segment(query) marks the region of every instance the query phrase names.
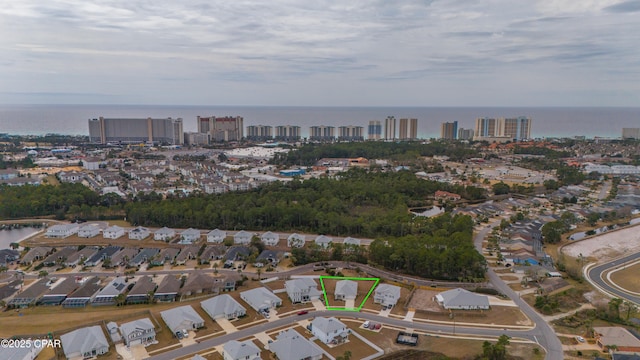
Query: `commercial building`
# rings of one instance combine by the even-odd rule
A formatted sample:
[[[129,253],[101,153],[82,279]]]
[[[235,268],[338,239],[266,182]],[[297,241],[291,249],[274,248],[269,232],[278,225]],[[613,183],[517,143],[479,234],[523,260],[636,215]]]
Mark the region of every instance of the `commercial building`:
[[[252,125],[247,127],[247,136],[246,134],[247,139],[254,141],[265,141],[273,139],[273,127],[266,125]]]
[[[363,133],[363,127],[359,126],[348,125],[350,126],[340,126],[338,129],[338,140],[347,141],[360,141],[364,140]]]
[[[331,126],[327,126],[321,125],[323,126],[311,126],[309,134],[309,140],[314,141],[331,141],[335,140],[335,127]]]
[[[622,131],[622,138],[625,139],[640,139],[640,128],[623,128]]]
[[[392,140],[396,139],[396,120],[394,116],[388,116],[385,120],[385,132],[384,139],[387,140]]]
[[[300,126],[286,125],[282,125],[280,126],[276,126],[275,131],[275,139],[282,141],[300,141],[301,135]]]
[[[369,120],[368,131],[368,140],[380,140],[382,137],[382,126],[380,121],[378,120],[371,120],[370,122]]]
[[[185,145],[205,145],[209,144],[209,134],[207,133],[191,132],[185,132],[184,135],[184,141]]]
[[[400,140],[417,140],[417,125],[418,123],[416,118],[406,119],[408,118],[401,118],[399,128],[399,136]]]
[[[474,134],[474,138],[491,137],[495,137],[497,133],[497,119],[493,118],[489,118],[483,117],[485,118],[477,118],[476,121]]]
[[[239,141],[244,137],[243,117],[238,116],[234,117],[230,116],[222,117],[209,116],[211,117],[202,117],[198,116],[197,119],[198,133],[208,133],[212,142]]]
[[[103,144],[112,143],[121,143],[125,144],[140,143],[159,144],[180,145],[184,144],[184,138],[183,123],[181,118],[174,119],[170,118],[162,119],[146,118],[101,118],[88,120],[90,142]]]
[[[458,123],[459,122],[456,121],[452,122],[445,122],[441,124],[441,139],[453,140],[457,139],[458,135]]]

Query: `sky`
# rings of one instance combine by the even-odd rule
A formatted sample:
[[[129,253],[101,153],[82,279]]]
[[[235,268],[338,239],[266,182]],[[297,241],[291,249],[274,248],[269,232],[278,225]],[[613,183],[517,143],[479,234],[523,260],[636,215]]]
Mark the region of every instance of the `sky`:
[[[640,106],[640,0],[392,0],[271,0],[267,1],[129,0],[0,0],[0,104],[134,104],[298,106]]]

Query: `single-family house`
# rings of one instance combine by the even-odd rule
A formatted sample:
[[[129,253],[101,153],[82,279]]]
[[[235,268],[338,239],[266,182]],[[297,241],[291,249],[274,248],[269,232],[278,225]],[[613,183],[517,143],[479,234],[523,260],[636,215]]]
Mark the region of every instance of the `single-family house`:
[[[179,254],[180,250],[175,248],[163,248],[150,262],[150,264],[156,266],[161,266],[168,262],[169,263],[173,263],[177,255]]]
[[[104,354],[109,351],[109,344],[100,325],[88,327],[78,329],[60,336],[62,347],[65,355],[68,359],[79,358],[89,358]]]
[[[154,299],[158,302],[171,302],[175,301],[181,286],[181,281],[173,275],[166,275],[160,283],[154,294]]]
[[[484,295],[475,294],[467,290],[460,288],[454,289],[442,292],[436,295],[436,300],[438,304],[446,309],[478,310],[488,310],[490,307],[488,297]]]
[[[100,229],[101,230],[99,226],[94,224],[86,224],[82,226],[81,226],[78,231],[78,237],[83,238],[91,238],[96,236],[100,233]]]
[[[76,252],[78,248],[71,246],[62,248],[57,251],[53,252],[43,260],[42,264],[45,266],[53,266],[57,264],[64,264],[69,256]]]
[[[279,235],[270,231],[267,231],[261,235],[261,241],[267,246],[275,246],[278,244],[279,240]]]
[[[117,277],[110,282],[97,294],[95,296],[92,301],[92,306],[111,305],[116,304],[116,297],[119,295],[124,293],[127,289],[128,284],[124,278]]]
[[[461,200],[461,196],[457,194],[445,191],[439,190],[437,190],[434,195],[435,200],[446,201],[457,201]]]
[[[180,252],[176,257],[175,260],[175,264],[178,265],[182,265],[186,264],[187,261],[196,259],[197,258],[200,247],[196,245],[192,245],[184,247],[183,247]]]
[[[48,256],[54,249],[50,247],[36,247],[31,249],[24,255],[20,261],[21,264],[26,265],[31,265],[34,261],[41,260]]]
[[[287,246],[293,248],[298,248],[304,246],[305,242],[305,235],[298,234],[296,233],[292,233],[294,234],[290,234],[287,238]]]
[[[62,306],[66,308],[71,308],[84,307],[92,301],[97,293],[101,290],[102,286],[98,277],[88,277],[90,278],[85,278],[79,281],[79,287],[75,291],[68,295],[64,301],[62,302]]]
[[[201,302],[201,306],[214,321],[215,319],[224,318],[228,320],[232,320],[246,315],[246,309],[238,302],[234,298],[227,294],[222,294]]]
[[[141,251],[137,248],[126,247],[112,256],[111,261],[112,266],[124,266],[128,265],[131,260]]]
[[[263,311],[275,308],[282,305],[282,300],[277,296],[270,291],[263,287],[260,287],[245,291],[240,293],[241,299],[248,303],[251,307],[257,311]]]
[[[129,265],[132,266],[139,266],[144,263],[148,262],[156,256],[160,251],[160,249],[154,248],[144,248],[132,259],[129,261]]]
[[[80,250],[79,250],[73,254],[69,255],[65,262],[65,266],[74,267],[82,263],[96,254],[100,250],[96,247],[88,246]]]
[[[150,233],[149,229],[144,227],[139,226],[129,231],[128,238],[134,240],[142,240],[146,238],[150,235]]]
[[[10,249],[0,249],[0,266],[7,266],[11,263],[18,260],[20,255],[20,252],[16,250]]]
[[[640,340],[628,330],[622,327],[593,327],[596,343],[602,350],[607,350],[608,347],[615,346],[618,352],[640,352]]]
[[[218,229],[214,229],[207,234],[207,242],[216,243],[222,243],[225,239],[227,235],[226,231],[225,231]]]
[[[153,293],[156,288],[156,284],[152,280],[150,276],[143,276],[138,279],[127,295],[126,298],[126,304],[132,304],[149,303],[153,297]]]
[[[235,273],[229,273],[231,274],[226,274],[223,281],[222,282],[222,291],[227,292],[236,290],[236,288],[237,282],[241,280],[241,276],[239,274]]]
[[[37,302],[45,292],[49,290],[48,280],[44,278],[30,285],[30,286],[20,293],[14,295],[14,297],[6,304],[10,308],[25,308],[36,304]]]
[[[250,256],[252,251],[250,247],[244,246],[233,246],[229,248],[225,254],[224,259],[227,261],[238,261],[243,260]]]
[[[40,352],[42,351],[43,347],[29,346],[31,347],[0,347],[0,359],[17,360],[32,360],[36,359]]]
[[[260,349],[250,339],[245,341],[240,342],[235,340],[227,341],[223,346],[223,356],[224,360],[254,360],[261,359],[260,354]]]
[[[185,230],[180,233],[180,239],[179,243],[182,244],[192,244],[198,242],[200,238],[201,234],[200,230],[199,230],[191,228]]]
[[[84,266],[96,266],[100,262],[106,259],[111,259],[115,254],[121,250],[121,247],[117,246],[107,246],[96,253],[91,257],[84,262]]]
[[[348,338],[349,331],[346,325],[336,318],[334,317],[327,318],[323,317],[316,317],[311,323],[311,333],[314,335],[325,344],[339,344],[345,342]]]
[[[179,291],[179,295],[182,297],[192,296],[198,294],[205,294],[209,293],[218,294],[220,290],[222,279],[220,278],[215,278],[205,273],[195,272],[197,273],[192,273],[188,276],[186,281],[183,286]]]
[[[155,337],[156,337],[155,327],[149,318],[145,318],[140,319],[125,323],[120,326],[121,333],[127,346],[137,345],[141,344],[145,346],[152,344],[156,341]]]
[[[317,289],[317,284],[313,279],[309,278],[299,278],[297,279],[293,279],[285,282],[285,288],[288,296],[293,303],[304,303],[319,299],[323,292]]]
[[[236,234],[232,237],[234,237],[234,243],[237,244],[248,244],[250,243],[253,236],[253,234],[243,230],[236,232]]]
[[[125,235],[125,229],[119,226],[115,225],[107,228],[103,230],[103,238],[108,239],[117,239]]]
[[[379,284],[374,291],[374,303],[378,303],[384,306],[395,306],[400,297],[401,291],[400,287],[394,285],[386,284]]]
[[[77,233],[79,229],[79,225],[75,223],[70,224],[61,224],[50,226],[47,230],[45,234],[46,238],[66,238]]]
[[[199,260],[201,264],[208,263],[215,260],[219,260],[223,258],[227,250],[226,246],[220,245],[210,245],[205,247],[205,248],[201,255]]]
[[[269,265],[276,266],[280,261],[284,255],[282,251],[270,250],[265,249],[257,256],[254,265],[256,267],[261,267],[265,265]]]
[[[348,238],[344,238],[343,243],[345,245],[361,246],[361,242],[360,239],[355,238],[351,237],[346,237]]]
[[[107,333],[111,340],[114,344],[118,344],[122,343],[122,337],[120,333],[120,330],[116,322],[111,321],[106,324]]]
[[[334,294],[335,300],[344,300],[342,301],[350,300],[354,300],[357,296],[358,288],[358,284],[356,281],[348,280],[340,280],[336,282],[335,290]]]
[[[278,360],[320,360],[323,356],[323,350],[316,344],[308,340],[294,329],[289,329],[276,336],[276,339],[273,343],[269,344],[269,350],[276,354]]]
[[[175,230],[166,227],[162,227],[164,228],[159,229],[154,232],[154,240],[167,242],[174,238],[176,234]]]
[[[198,329],[204,326],[204,319],[189,305],[185,305],[160,312],[163,320],[167,325],[173,334],[175,335],[179,332]]]
[[[79,285],[77,283],[74,278],[70,277],[69,278],[61,279],[52,285],[52,287],[41,296],[37,303],[39,305],[59,305],[72,293],[77,289]]]
[[[315,238],[315,244],[324,249],[329,248],[331,243],[333,242],[333,239],[330,237],[324,235],[320,235]]]

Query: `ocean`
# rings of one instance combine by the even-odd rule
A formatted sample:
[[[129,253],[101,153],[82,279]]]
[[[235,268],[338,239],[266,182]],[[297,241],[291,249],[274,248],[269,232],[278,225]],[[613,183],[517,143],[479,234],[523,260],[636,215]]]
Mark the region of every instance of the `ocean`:
[[[309,127],[315,125],[352,125],[363,126],[366,135],[368,120],[381,120],[384,128],[384,120],[387,116],[418,119],[418,137],[423,138],[436,138],[440,136],[440,123],[458,121],[458,128],[473,128],[477,117],[507,117],[526,116],[532,118],[532,138],[585,136],[590,137],[621,137],[622,127],[640,127],[640,108],[596,107],[353,107],[231,106],[109,105],[0,105],[0,132],[15,135],[40,135],[48,133],[75,135],[88,135],[88,119],[101,117],[125,117],[136,118],[159,117],[183,118],[185,131],[197,131],[196,116],[243,116],[245,127],[251,125],[300,125],[303,138],[308,136]]]

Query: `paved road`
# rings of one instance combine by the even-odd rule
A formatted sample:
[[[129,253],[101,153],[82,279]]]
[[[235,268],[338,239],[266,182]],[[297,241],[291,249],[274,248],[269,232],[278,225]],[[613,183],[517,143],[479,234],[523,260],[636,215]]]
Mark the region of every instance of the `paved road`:
[[[613,269],[627,263],[633,262],[640,259],[640,253],[637,253],[589,268],[585,273],[587,280],[602,291],[618,297],[632,302],[640,306],[640,296],[636,296],[625,292],[608,284],[603,278],[603,273],[608,270]]]
[[[215,346],[221,345],[229,341],[248,337],[260,332],[272,330],[276,328],[292,324],[304,319],[307,319],[319,316],[333,316],[343,318],[355,318],[373,321],[385,324],[404,328],[408,328],[430,332],[451,334],[453,331],[453,325],[442,325],[426,323],[410,322],[398,319],[385,317],[368,313],[357,313],[345,311],[310,311],[308,314],[300,316],[291,316],[279,319],[272,322],[265,323],[254,326],[232,333],[206,340],[196,344],[163,353],[149,358],[151,360],[169,360],[189,355],[198,352],[210,350]],[[533,330],[521,331],[467,327],[463,327],[458,325],[455,330],[456,335],[470,335],[496,337],[505,334],[511,337],[516,337],[528,339],[532,341],[536,341],[537,331]]]
[[[538,313],[502,280],[493,270],[489,269],[487,274],[491,283],[497,290],[511,298],[519,307],[523,312],[527,316],[537,325],[531,332],[534,336],[536,341],[547,351],[545,358],[547,360],[563,359],[563,350],[562,345],[555,332],[539,313]],[[474,239],[474,244],[477,250],[482,254],[482,241],[493,228],[499,225],[499,220],[492,223],[478,232]]]

